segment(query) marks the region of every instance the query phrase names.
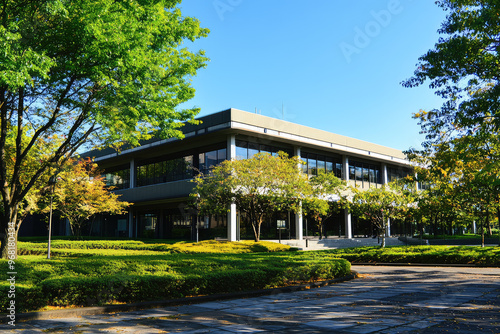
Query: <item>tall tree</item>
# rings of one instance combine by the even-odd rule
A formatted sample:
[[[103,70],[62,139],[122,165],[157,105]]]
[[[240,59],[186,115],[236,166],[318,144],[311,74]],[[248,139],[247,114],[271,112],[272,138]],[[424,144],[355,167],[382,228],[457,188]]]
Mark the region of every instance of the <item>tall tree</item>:
[[[208,34],[208,30],[200,27],[198,20],[182,16],[177,6],[181,0],[133,0],[127,1],[105,0],[4,0],[0,4],[0,197],[2,204],[0,219],[1,249],[2,257],[7,257],[8,223],[17,223],[20,204],[49,168],[56,168],[60,161],[72,155],[83,145],[118,146],[124,143],[137,146],[140,140],[156,136],[165,138],[173,136],[182,137],[182,121],[193,121],[198,109],[179,109],[179,105],[192,98],[195,94],[189,80],[208,60],[201,51],[195,53],[182,46],[185,40],[193,41]],[[28,174],[22,183],[20,178],[25,161],[40,141],[45,141],[56,133],[63,139],[50,155]],[[13,168],[7,169],[7,154],[10,149],[12,153]],[[9,147],[9,136],[13,136],[13,147]],[[23,141],[23,134],[30,140]]]
[[[351,208],[353,212],[357,214],[360,218],[369,220],[377,227],[382,239],[381,247],[385,248],[385,240],[388,223],[388,219],[397,219],[405,217],[406,211],[410,204],[396,184],[389,184],[379,188],[370,188],[366,190],[358,190],[354,189],[356,192],[352,200],[352,204]]]
[[[435,2],[449,13],[438,32],[443,35],[432,49],[420,58],[413,77],[403,82],[405,87],[416,87],[429,80],[432,89],[445,100],[441,108],[430,111],[424,111],[425,120],[422,124],[428,140],[432,142],[445,134],[450,137],[454,136],[459,129],[458,135],[473,133],[478,126],[482,126],[486,123],[492,123],[497,130],[500,125],[500,69],[498,65],[500,61],[500,3],[496,0],[440,0]]]
[[[218,214],[227,212],[230,204],[234,203],[250,222],[254,231],[255,241],[260,241],[260,229],[263,221],[276,211],[286,211],[301,212],[301,200],[310,193],[307,175],[302,172],[299,167],[301,161],[297,157],[289,158],[285,153],[281,152],[277,155],[271,155],[267,153],[258,153],[249,159],[239,160],[227,160],[212,169],[207,175],[199,174],[194,180],[196,186],[192,194],[201,213]]]
[[[321,172],[317,175],[312,177],[309,181],[310,186],[312,187],[311,195],[303,200],[303,210],[306,215],[310,215],[314,220],[319,228],[320,238],[321,239],[323,235],[324,221],[336,213],[342,208],[346,208],[348,204],[347,197],[347,191],[348,187],[346,182],[340,179],[332,172],[327,173]]]

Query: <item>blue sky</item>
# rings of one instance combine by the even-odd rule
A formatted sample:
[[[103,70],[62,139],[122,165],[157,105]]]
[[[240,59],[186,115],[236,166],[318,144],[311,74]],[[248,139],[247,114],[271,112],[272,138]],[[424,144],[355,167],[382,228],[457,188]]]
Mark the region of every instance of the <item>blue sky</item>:
[[[232,107],[252,112],[257,108],[261,114],[402,150],[419,146],[423,139],[416,121],[411,118],[412,113],[439,107],[443,102],[426,86],[409,89],[401,86],[400,82],[412,75],[419,56],[434,46],[438,39],[437,30],[447,14],[432,1],[402,0],[313,0],[307,1],[283,0],[185,0],[180,5],[183,15],[197,17],[211,32],[208,37],[186,45],[193,50],[203,49],[211,60],[193,79],[196,97],[183,106],[200,106],[202,116]]]

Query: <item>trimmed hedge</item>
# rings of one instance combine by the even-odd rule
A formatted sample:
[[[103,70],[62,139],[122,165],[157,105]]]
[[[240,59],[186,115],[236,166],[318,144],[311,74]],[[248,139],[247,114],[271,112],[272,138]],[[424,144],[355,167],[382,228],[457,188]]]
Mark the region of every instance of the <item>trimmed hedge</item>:
[[[135,240],[55,240],[51,242],[51,255],[59,256],[117,255],[117,252],[106,252],[106,250],[138,251],[142,251],[191,254],[196,253],[240,253],[263,252],[273,252],[290,250],[290,246],[266,241],[256,242],[251,241],[235,242],[208,240],[196,243],[192,242],[180,242],[173,244],[150,244],[143,241]],[[42,255],[47,253],[47,241],[43,242],[18,242],[18,255]],[[123,252],[119,255],[125,255],[131,252]],[[152,254],[150,253],[141,253],[144,254]]]
[[[101,305],[111,303],[124,303],[177,298],[182,297],[270,288],[305,282],[330,279],[346,276],[350,273],[350,262],[331,256],[305,252],[282,252],[276,253],[233,254],[169,254],[118,256],[60,257],[48,260],[41,256],[25,256],[16,260],[17,279],[16,284],[16,311],[21,312],[36,310],[48,306],[60,307]],[[7,297],[8,284],[0,281],[0,306],[4,311],[9,301]],[[1,262],[6,266],[5,259]]]
[[[410,263],[433,264],[465,264],[491,266],[500,266],[500,247],[457,246],[395,246],[382,248],[378,247],[367,247],[351,248],[320,251],[329,254],[345,259],[353,263]]]

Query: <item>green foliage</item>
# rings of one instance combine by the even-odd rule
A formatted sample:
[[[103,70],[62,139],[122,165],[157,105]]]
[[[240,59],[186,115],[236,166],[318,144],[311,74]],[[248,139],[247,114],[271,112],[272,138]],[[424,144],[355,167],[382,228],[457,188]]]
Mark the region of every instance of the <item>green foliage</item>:
[[[207,36],[208,29],[201,28],[198,19],[183,17],[178,6],[181,0],[131,1],[99,0],[64,1],[48,0],[4,0],[0,5],[0,48],[0,138],[0,231],[5,236],[9,221],[18,224],[18,212],[30,195],[36,195],[36,190],[65,159],[74,155],[82,147],[111,146],[118,148],[125,144],[135,145],[154,136],[160,138],[183,137],[181,128],[185,122],[193,122],[199,108],[179,108],[194,96],[191,79],[208,61],[203,51],[191,52],[182,43]],[[37,151],[44,148],[44,142],[49,148],[40,160]],[[2,257],[7,257],[6,247],[2,245]]]
[[[312,188],[310,196],[305,197],[302,203],[304,213],[311,216],[318,225],[320,232],[320,239],[322,236],[323,220],[325,220],[343,208],[347,208],[349,203],[347,196],[348,186],[346,182],[336,177],[333,172],[326,173],[321,171],[319,174],[309,179],[309,183]]]
[[[115,255],[102,256],[94,249],[94,255],[75,257],[55,257],[49,261],[43,256],[21,256],[16,261],[17,278],[16,287],[18,293],[16,308],[19,312],[33,310],[46,306],[82,306],[99,305],[117,302],[134,302],[165,299],[209,294],[262,289],[318,280],[332,279],[350,274],[350,263],[329,254],[317,254],[313,252],[266,252],[242,254],[226,253],[165,253],[156,251],[145,254],[138,253],[122,254],[120,249],[108,249],[103,251],[115,252]],[[0,287],[0,307],[4,308],[8,302],[6,291],[8,287],[7,282],[1,282]],[[247,243],[251,246],[265,247],[266,244]],[[83,247],[82,240],[75,243]],[[132,242],[129,246],[140,244]],[[5,260],[0,260],[0,264],[4,264]]]
[[[200,253],[239,253],[262,252],[277,252],[290,250],[289,246],[266,241],[255,242],[251,241],[231,242],[208,240],[196,243],[190,242],[178,242],[170,244],[160,243],[146,243],[142,241],[132,240],[66,240],[53,240],[51,243],[51,252],[55,256],[88,256],[99,255],[104,256],[125,255],[129,254],[140,255],[153,254],[157,252],[168,253],[172,254],[177,253],[189,254]],[[46,254],[47,250],[47,242],[19,242],[19,254],[26,255],[39,255]]]
[[[200,212],[210,214],[222,214],[227,212],[230,204],[234,203],[243,214],[245,218],[249,220],[253,228],[256,242],[260,240],[260,226],[267,216],[276,211],[288,211],[299,212],[301,208],[301,200],[311,192],[306,176],[298,167],[301,161],[297,157],[289,158],[286,153],[280,152],[276,156],[266,153],[258,153],[249,159],[225,161],[214,167],[207,175],[199,174],[193,181],[197,184],[191,195],[193,201]]]
[[[485,247],[461,246],[457,247],[453,246],[399,246],[386,248],[372,247],[367,247],[340,249],[323,251],[322,252],[343,258],[353,263],[361,262],[364,263],[411,263],[434,264],[469,264],[491,266],[496,266],[500,265],[500,247]]]
[[[408,213],[409,208],[411,205],[412,198],[409,196],[405,196],[404,189],[400,184],[394,183],[378,188],[372,188],[362,191],[356,191],[352,201],[351,210],[363,219],[369,220],[377,227],[382,238],[382,243],[381,247],[385,247],[385,238],[388,219],[404,219]]]
[[[413,87],[421,85],[428,80],[432,89],[445,100],[440,110],[425,111],[424,130],[427,134],[427,139],[432,140],[440,137],[444,134],[452,135],[457,131],[457,127],[475,131],[477,126],[492,121],[497,129],[500,124],[499,111],[499,95],[500,86],[497,79],[500,74],[500,56],[498,52],[498,42],[500,35],[500,4],[495,0],[478,1],[474,0],[441,0],[436,2],[440,7],[449,12],[439,31],[442,35],[434,48],[430,50],[420,58],[413,77],[402,84],[407,87]]]

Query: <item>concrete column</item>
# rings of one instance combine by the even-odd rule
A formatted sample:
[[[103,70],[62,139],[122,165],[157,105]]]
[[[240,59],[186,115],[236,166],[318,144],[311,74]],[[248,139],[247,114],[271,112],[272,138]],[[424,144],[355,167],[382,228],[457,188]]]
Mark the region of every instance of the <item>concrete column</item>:
[[[227,140],[227,147],[226,152],[227,160],[230,160],[236,157],[236,142],[235,135],[228,135]]]
[[[387,166],[384,162],[382,165],[382,184],[384,185],[388,184],[388,177]],[[391,235],[391,220],[389,219],[387,220],[386,237],[390,237]]]
[[[135,165],[135,161],[133,158],[130,162],[130,173],[129,188],[134,188],[135,186],[135,178],[136,172]]]
[[[345,238],[349,239],[353,239],[352,230],[351,215],[348,209],[345,209],[345,215],[344,213],[345,219]]]
[[[351,213],[346,208],[344,213],[345,221],[345,238],[352,239],[352,236],[353,238],[352,232]],[[346,181],[347,182],[349,182],[349,162],[348,158],[346,155],[342,156],[342,179]]]
[[[302,240],[303,238],[303,218],[302,211],[301,208],[299,212],[295,214],[295,226],[296,232],[295,239],[298,240]],[[298,157],[300,160],[301,156],[301,148],[299,147],[294,147],[294,155]],[[301,170],[302,166],[299,164],[298,168]]]
[[[388,183],[388,179],[387,166],[384,162],[382,165],[382,184],[384,185]]]
[[[237,241],[237,212],[236,203],[232,203],[230,206],[229,211],[227,215],[227,239],[230,241]],[[230,160],[236,157],[236,141],[235,136],[236,135],[232,134],[227,136],[227,147],[226,151],[227,159]]]
[[[232,203],[230,206],[229,211],[227,215],[227,237],[228,241],[237,241],[237,217],[236,212],[237,212],[236,208],[236,204]]]

